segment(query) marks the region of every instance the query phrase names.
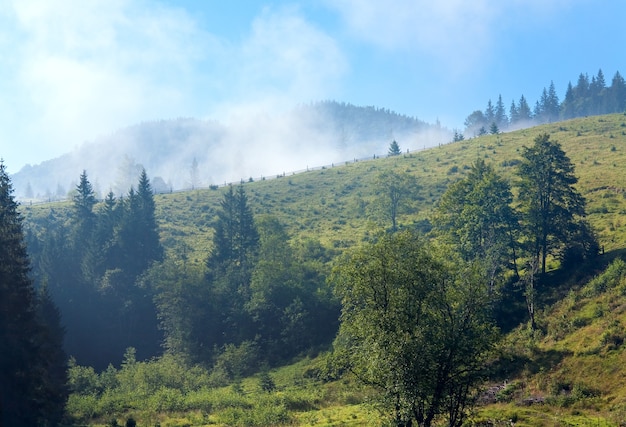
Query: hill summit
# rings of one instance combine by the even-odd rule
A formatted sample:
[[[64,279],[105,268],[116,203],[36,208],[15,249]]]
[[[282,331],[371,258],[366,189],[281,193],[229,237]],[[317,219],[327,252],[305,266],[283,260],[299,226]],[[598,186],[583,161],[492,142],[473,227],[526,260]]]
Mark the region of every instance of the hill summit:
[[[35,166],[27,165],[12,177],[18,199],[47,200],[63,199],[75,186],[82,171],[86,170],[98,193],[102,196],[111,190],[117,195],[123,195],[136,180],[141,169],[145,168],[153,179],[153,187],[160,192],[210,186],[290,172],[352,159],[384,154],[392,140],[397,140],[403,149],[416,149],[439,144],[450,139],[449,131],[415,118],[374,107],[362,107],[330,101],[299,106],[281,115],[267,113],[242,116],[231,118],[228,123],[190,118],[154,121],[137,124],[84,144],[72,152]]]

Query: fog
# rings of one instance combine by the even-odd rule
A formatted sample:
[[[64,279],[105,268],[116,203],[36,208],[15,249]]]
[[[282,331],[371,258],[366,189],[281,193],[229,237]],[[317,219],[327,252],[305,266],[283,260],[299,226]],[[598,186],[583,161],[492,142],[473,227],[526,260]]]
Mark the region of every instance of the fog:
[[[162,120],[137,124],[85,143],[65,155],[33,166],[28,165],[12,176],[17,197],[23,200],[52,200],[65,198],[74,187],[84,169],[100,198],[112,190],[116,196],[124,195],[136,181],[141,168],[145,168],[157,192],[171,191],[274,177],[359,159],[386,155],[390,142],[396,140],[403,151],[421,149],[450,141],[450,132],[409,117],[370,107],[358,107],[330,102],[295,107],[280,114],[248,109],[233,110],[224,121],[191,119]]]

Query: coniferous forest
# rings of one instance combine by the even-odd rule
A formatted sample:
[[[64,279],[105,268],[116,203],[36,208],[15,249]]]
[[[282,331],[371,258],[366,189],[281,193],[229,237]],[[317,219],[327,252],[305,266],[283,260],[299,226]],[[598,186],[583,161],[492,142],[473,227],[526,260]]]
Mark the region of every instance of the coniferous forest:
[[[623,112],[626,108],[626,81],[617,70],[608,86],[601,68],[590,80],[588,73],[580,73],[575,85],[568,83],[563,100],[559,100],[555,85],[552,81],[548,88],[544,88],[534,105],[529,105],[528,99],[522,94],[518,100],[512,100],[508,109],[500,95],[495,103],[490,99],[487,103],[485,110],[477,110],[471,113],[465,120],[465,136],[472,136],[503,131],[591,115],[599,115]]]

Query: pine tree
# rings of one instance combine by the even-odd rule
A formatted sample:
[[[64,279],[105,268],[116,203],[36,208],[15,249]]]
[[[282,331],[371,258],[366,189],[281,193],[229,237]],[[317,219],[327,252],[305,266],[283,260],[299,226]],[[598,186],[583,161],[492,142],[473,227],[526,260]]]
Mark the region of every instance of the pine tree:
[[[516,105],[514,101],[512,101],[510,106],[509,113],[510,124],[513,125],[517,123],[520,119],[519,114],[519,110]]]
[[[0,160],[0,422],[3,427],[22,426],[33,426],[46,423],[54,424],[59,421],[59,409],[50,407],[51,399],[56,398],[60,399],[59,405],[63,405],[64,395],[53,396],[57,383],[52,377],[51,372],[58,367],[47,352],[60,350],[56,341],[47,339],[46,329],[37,317],[37,302],[32,281],[29,276],[30,264],[24,240],[22,225],[22,218],[18,211],[18,206],[13,197],[13,188],[4,163]]]
[[[156,222],[155,211],[154,193],[145,169],[142,169],[137,189],[138,205],[138,215],[140,220],[138,234],[141,240],[142,258],[141,273],[153,262],[162,260],[163,254],[163,250],[159,240],[158,226]]]
[[[548,122],[553,122],[559,119],[560,103],[556,91],[554,83],[551,81],[548,91],[546,103],[544,107],[544,111],[546,115]]]
[[[486,124],[491,125],[495,120],[495,110],[491,100],[491,98],[488,102],[486,109],[484,113],[485,121]]]
[[[564,119],[569,119],[575,117],[575,94],[574,89],[571,83],[569,81],[566,91],[564,100],[561,107],[561,117]]]
[[[212,297],[217,301],[220,308],[222,334],[218,343],[207,343],[211,346],[227,343],[241,344],[245,339],[253,339],[251,326],[252,320],[244,308],[250,298],[250,285],[252,272],[255,264],[259,241],[259,235],[242,185],[235,191],[231,185],[222,199],[217,221],[215,225],[215,232],[213,242],[213,251],[207,259],[208,275],[207,279],[212,290]]]
[[[609,88],[610,107],[612,112],[623,112],[626,108],[626,81],[621,75],[618,70],[615,74],[612,80],[611,87]]]
[[[504,129],[509,125],[509,120],[506,114],[504,104],[502,100],[502,96],[499,95],[495,110],[494,121],[500,129]]]
[[[524,147],[523,159],[517,172],[521,180],[519,195],[522,208],[522,217],[529,243],[529,251],[532,257],[539,261],[536,264],[541,266],[541,272],[545,273],[547,255],[557,254],[570,243],[569,239],[578,233],[585,214],[585,200],[573,185],[577,182],[573,165],[561,148],[560,144],[550,140],[548,133],[536,136],[533,147]],[[596,246],[590,243],[589,247]]]
[[[519,120],[521,122],[528,122],[532,120],[532,112],[530,107],[524,95],[521,95],[518,106]]]
[[[393,140],[390,145],[388,152],[388,155],[391,156],[396,156],[401,154],[401,150],[398,144],[395,140]]]

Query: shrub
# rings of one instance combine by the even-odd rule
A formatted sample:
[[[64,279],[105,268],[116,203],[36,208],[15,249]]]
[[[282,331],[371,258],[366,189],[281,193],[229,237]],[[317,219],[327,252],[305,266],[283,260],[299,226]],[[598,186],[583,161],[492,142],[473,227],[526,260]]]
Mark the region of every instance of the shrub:
[[[618,258],[609,265],[605,271],[590,281],[585,287],[583,292],[587,297],[596,296],[609,289],[618,287],[626,275],[626,264],[623,260]]]

